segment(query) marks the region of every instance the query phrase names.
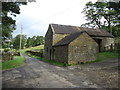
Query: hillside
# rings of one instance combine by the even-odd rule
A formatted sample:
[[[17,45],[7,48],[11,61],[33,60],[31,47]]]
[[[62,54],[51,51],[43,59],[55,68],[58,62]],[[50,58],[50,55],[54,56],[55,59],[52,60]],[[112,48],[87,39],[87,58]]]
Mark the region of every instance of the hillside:
[[[37,50],[44,49],[44,45],[41,45],[33,47],[22,49],[22,51],[20,52],[25,53],[25,51],[30,50]]]

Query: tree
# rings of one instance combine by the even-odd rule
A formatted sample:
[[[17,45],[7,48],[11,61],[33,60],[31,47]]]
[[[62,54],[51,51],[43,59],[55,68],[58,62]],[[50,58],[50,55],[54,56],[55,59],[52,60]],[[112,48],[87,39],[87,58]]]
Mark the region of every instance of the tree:
[[[101,12],[102,12],[106,5],[103,2],[100,3],[100,5],[97,3],[97,4],[94,4],[95,3],[89,2],[86,4],[86,7],[83,9],[82,13],[84,13],[86,17],[86,19],[87,21],[90,21],[84,25],[90,25],[91,27],[94,27],[97,26],[98,28],[101,28],[101,25],[102,25],[101,19],[102,18],[100,14],[101,14]],[[98,7],[101,7],[101,8],[98,8]],[[98,5],[99,5],[99,6]]]
[[[16,36],[13,40],[13,48],[15,49],[19,49],[20,45],[20,37],[21,35],[20,34]],[[25,47],[26,41],[27,40],[26,35],[22,35],[21,48],[22,49]]]
[[[36,46],[41,45],[45,44],[44,43],[44,37],[42,36],[37,36],[36,39],[36,45],[35,43]]]
[[[33,36],[32,38],[28,37],[26,45],[27,49],[29,47],[39,46],[37,45],[43,45],[44,43],[44,37],[42,36]]]
[[[24,2],[2,2],[2,16],[1,14],[2,20],[2,45],[3,47],[5,43],[5,39],[6,40],[12,39],[12,34],[11,33],[16,29],[15,26],[16,26],[15,23],[16,21],[12,19],[12,17],[11,16],[15,16],[14,17],[18,14],[20,14],[20,5],[25,5],[28,3]],[[12,15],[10,16],[7,15],[10,14]]]
[[[27,49],[28,48],[34,46],[35,40],[32,36],[32,38],[28,37],[26,44]]]
[[[114,11],[115,17],[114,21],[112,22],[116,25],[119,25],[120,27],[120,1],[118,2],[108,2],[109,6],[108,8],[110,8]]]
[[[87,21],[89,21],[89,22],[82,25],[82,26],[86,26],[97,27],[101,29],[105,29],[109,31],[111,33],[113,33],[113,31],[112,27],[117,25],[119,23],[120,19],[120,18],[118,18],[120,14],[119,11],[120,13],[120,2],[108,2],[104,0],[104,2],[99,2],[91,3],[93,2],[88,2],[82,12],[83,14],[84,12]],[[116,22],[118,23],[115,23]]]
[[[113,24],[111,28],[113,31],[114,29],[113,33],[115,36],[120,37],[120,1],[118,2],[108,2],[109,4],[109,8],[114,9],[112,10],[116,12],[114,12],[115,14],[115,18],[114,16]]]
[[[26,48],[31,47],[31,41],[30,43],[31,39],[29,36],[26,42],[26,47],[28,47]]]

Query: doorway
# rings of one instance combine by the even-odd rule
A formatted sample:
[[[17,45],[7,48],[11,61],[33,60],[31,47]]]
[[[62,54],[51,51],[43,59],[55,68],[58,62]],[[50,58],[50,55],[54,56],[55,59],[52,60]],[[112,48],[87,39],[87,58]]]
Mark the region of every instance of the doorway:
[[[102,39],[94,38],[93,39],[97,42],[98,46],[98,52],[101,52],[101,43]]]
[[[50,61],[52,58],[52,50],[50,48]]]

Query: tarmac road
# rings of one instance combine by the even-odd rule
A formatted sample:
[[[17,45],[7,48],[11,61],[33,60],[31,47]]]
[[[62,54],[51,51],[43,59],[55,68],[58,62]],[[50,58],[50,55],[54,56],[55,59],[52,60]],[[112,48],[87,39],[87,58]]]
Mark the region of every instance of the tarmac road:
[[[118,88],[118,67],[117,69],[118,63],[118,59],[102,61],[103,62],[98,62],[91,64],[80,65],[65,67],[61,67],[55,66],[45,62],[30,57],[25,54],[22,56],[24,56],[26,60],[26,64],[24,66],[14,69],[3,71],[2,80],[2,87],[5,88]]]

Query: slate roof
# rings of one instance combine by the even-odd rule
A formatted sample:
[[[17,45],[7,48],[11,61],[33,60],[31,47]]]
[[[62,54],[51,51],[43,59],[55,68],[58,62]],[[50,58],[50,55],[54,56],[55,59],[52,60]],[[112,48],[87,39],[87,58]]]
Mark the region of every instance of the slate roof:
[[[80,27],[76,26],[65,25],[55,24],[51,24],[55,33],[58,34],[71,34],[82,31],[86,31],[90,36],[95,36],[108,37],[115,37],[113,35],[108,32],[104,30],[99,29],[87,28]]]
[[[82,32],[77,32],[69,35],[65,37],[57,43],[54,45],[52,46],[56,46],[67,45],[75,39],[85,31],[80,31]]]
[[[58,34],[71,34],[77,32],[79,32],[80,31],[78,27],[74,26],[66,25],[52,24],[51,24],[55,33]]]
[[[87,32],[90,36],[94,36],[107,37],[114,37],[112,34],[105,30],[99,29],[87,28],[80,27],[81,29],[82,30]]]

